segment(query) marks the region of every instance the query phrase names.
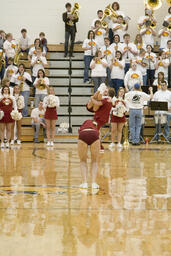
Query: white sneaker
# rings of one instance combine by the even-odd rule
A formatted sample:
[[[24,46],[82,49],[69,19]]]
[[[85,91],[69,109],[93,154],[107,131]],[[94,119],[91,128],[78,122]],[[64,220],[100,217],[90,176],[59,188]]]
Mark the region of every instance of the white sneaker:
[[[109,144],[109,148],[113,148],[115,146],[115,142],[114,144],[113,142]]]
[[[10,145],[14,145],[14,140],[11,140]]]
[[[117,146],[118,148],[122,148],[123,147],[121,143],[118,143]]]
[[[54,142],[52,140],[50,143],[51,146],[54,146]]]
[[[9,148],[10,146],[8,141],[6,144],[6,148]]]
[[[80,188],[84,189],[88,189],[88,183],[82,183],[80,186]]]
[[[92,189],[99,189],[99,185],[98,184],[94,182],[93,184],[92,182]]]
[[[49,140],[46,145],[49,146],[51,146],[51,144]]]
[[[5,146],[4,142],[1,143],[1,148],[4,148]]]
[[[19,140],[17,140],[17,144],[20,145],[21,145],[21,141]]]

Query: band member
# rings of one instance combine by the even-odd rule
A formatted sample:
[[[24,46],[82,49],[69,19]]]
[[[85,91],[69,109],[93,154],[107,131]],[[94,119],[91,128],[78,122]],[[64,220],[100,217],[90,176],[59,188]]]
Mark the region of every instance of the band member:
[[[98,162],[100,147],[99,132],[97,128],[97,123],[94,121],[90,120],[86,120],[81,126],[78,132],[79,132],[78,145],[78,153],[80,160],[80,165],[83,183],[79,187],[83,189],[88,189],[88,181],[87,183],[88,177],[88,170],[87,161],[88,155],[87,157],[88,150],[88,146],[90,146],[92,170],[92,186],[91,184],[92,189],[99,189],[99,185],[96,183],[96,179],[98,168]]]
[[[6,33],[2,30],[0,30],[0,49],[3,49],[3,45],[6,39]]]
[[[138,54],[138,53],[137,49],[135,45],[135,44],[130,42],[130,36],[129,34],[125,34],[124,37],[124,43],[122,45],[122,52],[121,50],[123,57],[123,58],[125,61],[125,74],[126,74],[130,67],[130,62],[136,57],[134,56]]]
[[[167,48],[167,44],[168,40],[171,40],[171,32],[168,27],[169,23],[165,22],[163,23],[163,27],[160,31],[159,29],[158,36],[160,39],[160,49],[162,49],[162,50],[166,48]]]
[[[12,76],[10,84],[11,84],[11,86],[19,85],[21,93],[21,94],[24,98],[24,105],[25,105],[22,111],[23,118],[28,116],[28,101],[30,94],[30,86],[32,85],[32,81],[31,77],[29,73],[25,71],[25,67],[24,64],[20,64],[18,68],[18,72],[17,74]]]
[[[97,50],[97,51],[94,58],[92,60],[90,64],[90,67],[92,71],[91,75],[94,85],[94,91],[95,93],[100,85],[101,84],[105,82],[107,76],[106,69],[108,65],[108,64],[106,60],[102,55],[102,52],[99,50]]]
[[[168,48],[164,49],[165,55],[166,53],[166,57],[169,61],[168,72],[168,86],[170,89],[171,85],[171,41],[170,39],[167,43],[167,47]]]
[[[162,89],[161,88],[161,84],[164,83],[165,79],[164,74],[163,72],[158,72],[158,76],[157,79],[154,80],[153,85],[153,86],[157,86],[158,90]]]
[[[20,93],[20,88],[17,84],[15,87],[14,85],[13,93],[14,99],[15,97],[18,112],[22,112],[22,110],[24,107],[24,98]],[[11,140],[10,144],[13,145],[14,145],[14,128],[16,122],[17,134],[17,144],[20,145],[21,143],[21,133],[22,119],[19,120],[12,123]]]
[[[36,38],[34,41],[34,46],[30,48],[28,55],[28,59],[30,62],[33,56],[34,54],[35,56],[37,48],[41,47],[41,43],[39,38]],[[45,56],[45,52],[43,51],[42,55]]]
[[[149,88],[150,94],[150,95],[147,94],[141,91],[141,87],[140,84],[136,83],[134,86],[134,90],[129,92],[125,94],[125,99],[128,105],[129,109],[129,124],[130,134],[130,138],[132,145],[139,145],[140,141],[140,135],[142,119],[142,110],[145,102],[150,100],[153,96],[152,87]]]
[[[164,21],[169,22],[167,23],[171,23],[171,5],[168,10],[168,14],[165,16]]]
[[[75,38],[75,35],[77,31],[76,27],[76,23],[77,23],[79,19],[78,20],[78,15],[72,13],[71,9],[72,7],[70,3],[68,3],[65,5],[66,11],[67,12],[63,13],[63,20],[65,24],[65,52],[64,57],[67,57],[68,52],[68,48],[69,38],[71,39],[70,50],[70,57],[74,57],[73,54],[73,50]]]
[[[160,51],[162,52],[159,52],[159,57],[158,55],[157,60],[155,66],[156,69],[155,74],[155,78],[157,78],[159,72],[163,72],[164,74],[165,79],[168,80],[168,73],[169,59],[166,59],[166,55],[164,51]]]
[[[95,21],[95,27],[94,31],[95,35],[95,39],[99,47],[105,46],[104,45],[104,38],[107,34],[107,30],[103,29],[101,25],[101,21],[100,20],[96,20],[98,21]]]
[[[144,86],[147,85],[147,60],[145,58],[146,51],[142,48],[141,47],[139,54],[140,55],[136,57],[137,68],[140,72],[141,71],[143,78],[143,84]]]
[[[147,20],[145,24],[145,28],[144,26],[140,31],[140,34],[142,37],[143,42],[146,46],[150,44],[150,46],[151,44],[153,48],[154,44],[154,38],[156,35],[156,33],[154,29],[151,25],[151,21]]]
[[[15,99],[13,96],[10,96],[10,91],[8,86],[4,86],[2,89],[2,94],[0,97],[0,110],[3,111],[4,115],[0,121],[0,130],[1,144],[1,148],[3,148],[5,147],[4,140],[5,135],[5,131],[6,129],[6,134],[7,140],[6,147],[8,148],[10,147],[9,142],[11,138],[11,130],[12,124],[14,121],[10,115],[13,110],[17,110],[17,107]]]
[[[115,34],[117,35],[114,35],[113,39],[113,43],[110,45],[110,49],[113,55],[114,57],[117,50],[122,52],[122,43],[120,43],[120,39],[119,35]]]
[[[124,21],[123,16],[119,15],[117,18],[117,22],[115,23],[113,23],[113,25],[111,27],[113,31],[113,33],[119,35],[120,39],[120,42],[123,43],[124,41],[123,37],[126,33],[126,32],[128,29],[128,22],[124,23]]]
[[[55,131],[57,116],[57,108],[59,108],[60,102],[58,96],[55,96],[54,88],[50,86],[49,89],[48,94],[49,92],[48,96],[45,97],[43,101],[43,106],[45,109],[45,120],[46,124],[47,140],[47,146],[52,146],[54,145]]]
[[[137,68],[137,64],[135,60],[133,63],[132,61],[131,68],[129,70],[126,74],[124,79],[124,83],[126,91],[127,92],[133,90],[134,90],[134,86],[136,83],[140,84],[141,87],[143,84],[143,79],[141,71],[140,72]]]
[[[93,31],[95,28],[95,24],[96,20],[100,20],[100,22],[103,16],[103,11],[102,10],[98,10],[97,13],[97,18],[96,18],[92,21],[91,28]]]
[[[18,68],[14,65],[14,59],[10,57],[8,60],[8,66],[5,70],[5,72],[4,77],[9,79],[10,81],[12,77],[12,76],[16,74],[18,72]]]
[[[7,58],[12,57],[13,59],[16,53],[16,43],[13,39],[13,35],[10,33],[9,32],[6,36],[6,40],[3,45],[3,48],[5,52],[5,54]]]
[[[90,64],[97,51],[99,47],[95,39],[95,34],[93,30],[89,30],[88,33],[87,39],[85,39],[83,43],[82,48],[84,51],[84,83],[89,83],[89,72]]]
[[[146,49],[146,47],[144,43],[143,44],[142,36],[139,34],[137,34],[135,38],[134,43],[136,46],[138,54],[139,54],[140,50],[142,49]]]
[[[150,21],[155,23],[156,25],[157,21],[156,19],[153,15],[153,11],[147,8],[145,10],[145,15],[140,17],[139,16],[138,25],[139,29],[141,29],[145,27],[147,21]]]
[[[111,72],[111,76],[112,86],[110,87],[114,88],[114,89],[117,96],[118,90],[120,87],[124,87],[124,74],[125,60],[122,59],[122,53],[120,51],[116,51],[115,57],[113,59],[110,66]]]
[[[33,55],[31,61],[31,65],[33,68],[32,72],[32,76],[33,84],[37,76],[38,72],[38,70],[43,69],[44,71],[44,69],[47,65],[47,61],[45,56],[43,56],[42,51],[40,47],[37,47],[36,52],[37,53]]]
[[[27,30],[23,28],[21,31],[21,38],[19,40],[19,44],[21,52],[26,52],[28,55],[29,51],[31,45],[31,41],[29,37],[27,35]]]
[[[10,91],[10,96],[13,96],[13,87],[10,86],[10,80],[8,78],[4,78],[2,81],[2,87],[0,89],[0,97],[2,93],[2,88],[5,86],[9,87]]]
[[[49,87],[49,81],[48,77],[45,76],[45,73],[43,69],[39,69],[38,72],[37,77],[34,83],[34,87],[36,88],[35,99],[35,107],[37,108],[40,101],[43,101],[44,97],[47,96]]]
[[[167,81],[165,81],[161,83],[161,89],[156,92],[153,97],[153,100],[156,101],[168,102],[168,111],[160,111],[161,114],[165,114],[166,116],[166,123],[164,129],[165,135],[168,140],[170,139],[170,128],[171,112],[171,93],[168,89],[167,85]],[[158,110],[157,113],[159,112]]]
[[[126,105],[126,103],[124,99],[125,92],[124,88],[120,87],[118,91],[117,96],[112,99],[112,103],[113,107],[111,115],[111,132],[112,142],[109,146],[109,148],[113,148],[115,144],[114,143],[115,137],[117,134],[117,147],[123,148],[122,147],[121,140],[122,136],[122,132],[126,119],[125,114],[127,110]]]
[[[151,45],[147,45],[146,48],[147,52],[146,50],[145,58],[147,61],[147,85],[152,86],[154,81],[155,69],[156,58],[156,54],[153,51],[153,49]]]
[[[43,127],[44,138],[46,136],[45,131],[46,126],[45,123],[44,114],[45,116],[45,111],[43,107],[43,103],[41,100],[38,105],[38,107],[34,108],[31,113],[32,122],[32,126],[34,129],[34,143],[38,143],[40,142],[38,138],[39,138],[39,135],[40,127]]]

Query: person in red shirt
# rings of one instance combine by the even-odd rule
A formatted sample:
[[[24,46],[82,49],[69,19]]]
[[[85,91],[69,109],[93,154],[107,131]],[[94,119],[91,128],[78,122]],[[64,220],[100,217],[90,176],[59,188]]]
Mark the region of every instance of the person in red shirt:
[[[88,171],[87,161],[88,155],[87,157],[88,150],[88,146],[90,146],[91,155],[92,167],[92,189],[99,189],[99,185],[96,183],[96,179],[98,168],[98,160],[100,148],[99,132],[97,128],[97,124],[95,121],[91,120],[86,120],[81,126],[78,132],[79,133],[78,144],[78,154],[80,159],[80,163],[81,171],[83,182],[80,186],[80,188],[84,189],[88,189],[88,185],[87,181]]]

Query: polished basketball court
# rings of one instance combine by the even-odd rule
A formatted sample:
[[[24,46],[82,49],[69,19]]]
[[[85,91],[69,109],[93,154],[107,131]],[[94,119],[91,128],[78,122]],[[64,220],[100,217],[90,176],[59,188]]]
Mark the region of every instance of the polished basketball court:
[[[152,145],[133,147],[121,150],[116,149],[112,152],[108,150],[108,144],[104,144],[106,149],[104,154],[100,154],[100,165],[98,179],[100,190],[80,190],[79,186],[81,182],[79,163],[76,144],[55,144],[54,151],[42,144],[23,143],[21,147],[14,146],[11,150],[5,149],[0,151],[0,255],[7,256],[18,256],[22,255],[29,256],[46,256],[124,256],[171,256],[171,145]]]

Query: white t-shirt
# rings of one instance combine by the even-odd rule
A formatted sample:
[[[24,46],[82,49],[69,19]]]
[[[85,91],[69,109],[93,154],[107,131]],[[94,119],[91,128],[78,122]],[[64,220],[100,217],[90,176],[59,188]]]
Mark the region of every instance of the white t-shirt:
[[[135,44],[137,49],[138,55],[140,53],[140,49],[142,49],[146,50],[146,46],[143,42],[140,44],[141,43]]]
[[[125,63],[130,63],[130,59],[131,60],[135,58],[135,55],[128,50],[127,53],[126,51],[124,55],[123,53],[123,58],[125,59]],[[128,48],[126,47],[130,47],[133,51],[137,52],[137,49],[134,43],[128,43],[130,44],[123,43],[122,46],[122,52],[126,49]]]
[[[168,109],[170,109],[171,107],[171,92],[168,90],[162,91],[164,90],[159,90],[154,94],[153,99],[155,101],[168,102]],[[167,111],[160,111],[160,113],[166,113],[168,114],[170,112],[171,115],[171,109],[169,112]],[[158,112],[157,110],[156,112]]]
[[[34,94],[43,94],[47,95],[47,89],[45,89],[41,90],[36,87],[36,93]],[[48,77],[44,77],[43,79],[43,83],[49,86],[49,78]],[[35,83],[34,81],[34,86],[36,84],[39,79],[40,78],[36,78]]]
[[[98,17],[94,19],[93,20],[91,24],[91,29],[94,29],[95,27],[95,22],[98,20],[102,20],[100,19]]]
[[[139,91],[133,90],[135,91],[131,91],[125,94],[125,99],[130,109],[143,109],[143,107],[145,103],[146,102],[150,100],[150,95],[147,94],[141,91]]]
[[[143,85],[143,81],[142,74],[139,70],[135,70],[135,71],[130,68],[128,72],[126,73],[124,81],[125,86],[127,86],[129,90],[133,90],[134,89],[134,85],[137,83],[140,83],[138,84]]]
[[[25,39],[22,35],[20,39],[19,38],[19,43],[22,48],[29,48],[31,44],[31,42],[30,38],[26,36],[26,37]]]
[[[160,48],[167,48],[167,41],[170,40],[171,40],[171,31],[170,33],[169,29],[161,29],[158,34],[161,34],[160,41]]]
[[[107,73],[106,75],[106,67],[105,67],[100,63],[96,63],[95,66],[95,67],[93,70],[92,68],[91,77],[106,77]],[[105,60],[103,57],[102,62],[106,64],[107,64],[106,58]],[[90,64],[90,68],[92,64],[96,62],[94,60],[92,60]]]
[[[39,57],[39,59],[40,59],[42,63],[37,64],[39,63],[34,64],[34,67],[33,64],[38,58],[36,55],[32,55],[31,65],[33,66],[33,70],[31,71],[34,73],[32,73],[34,77],[37,77],[37,74],[39,69],[43,69],[44,71],[44,65],[43,67],[42,62],[45,66],[47,63],[46,57],[42,56]]]
[[[169,59],[163,59],[162,61],[158,60],[157,62],[159,65],[157,70],[156,68],[155,74],[155,78],[159,77],[158,76],[158,73],[161,72],[165,73],[164,74],[165,80],[168,76],[168,67],[164,67],[163,64],[169,64]]]
[[[31,113],[32,123],[33,125],[34,121],[33,118],[36,118],[37,119],[39,123],[42,122],[43,118],[44,119],[45,110],[43,109],[44,110],[39,110],[39,108],[34,108],[36,109],[33,109]]]
[[[36,55],[36,50],[35,46],[34,46],[30,48],[29,51],[29,55],[31,56]],[[43,53],[45,54],[46,53],[43,47]]]
[[[147,46],[147,45],[151,45],[153,48],[154,44],[154,37],[152,33],[151,29],[143,28],[140,30],[140,33],[142,36],[143,43]],[[144,32],[146,33],[142,35],[143,32]]]
[[[113,57],[113,56],[112,52],[110,48],[110,44],[109,46],[105,46],[105,45],[100,48],[100,49],[102,53],[103,57],[105,55],[104,59],[105,58],[107,61],[109,65],[111,61]]]
[[[6,68],[5,72],[4,77],[6,77],[10,80],[12,76],[13,75],[17,73],[18,69],[15,65],[10,65]]]
[[[21,84],[21,79],[20,81],[21,75],[22,74],[18,73],[14,75],[13,75],[10,82],[14,83],[20,86]],[[23,92],[24,91],[30,91],[30,87],[24,80],[23,82],[23,88],[21,88]],[[28,80],[31,82],[32,82],[32,79],[29,73],[28,72],[24,72],[23,76]]]
[[[121,28],[117,29],[114,33],[115,36],[116,34],[120,36],[120,41],[122,44],[124,40],[123,37],[126,33],[126,25],[122,25],[118,23],[113,23],[113,25],[111,27],[112,30],[117,27],[119,26],[123,26]]]
[[[82,48],[87,48],[91,47],[91,43],[93,46],[92,47],[92,51],[93,55],[94,56],[99,47],[96,40],[92,39],[93,40],[87,39],[85,39],[83,43]],[[86,50],[84,51],[84,55],[89,56],[91,56],[92,55],[91,52],[91,48],[90,50]]]
[[[106,31],[103,29],[101,28],[96,31],[95,32],[95,39],[99,47],[102,47],[104,44],[104,38],[106,34]]]
[[[138,20],[138,24],[142,24],[143,23],[149,19],[149,16],[145,15],[144,16],[140,16]]]
[[[147,69],[149,69],[154,70],[155,68],[156,58],[156,54],[152,52],[150,54],[148,53],[145,54],[145,59],[148,60],[147,63]]]
[[[7,57],[9,58],[10,57],[14,58],[15,54],[15,51],[16,43],[13,39],[10,43],[8,40],[6,40],[3,45],[3,48],[6,52]]]
[[[165,16],[164,20],[168,22],[171,22],[171,14],[169,14]]]
[[[124,75],[125,60],[121,60],[120,62],[118,59],[118,61],[123,67],[124,68],[120,68],[116,62],[113,63],[111,71],[111,79],[124,79],[125,73]]]
[[[143,58],[139,56],[137,56],[136,60],[138,61],[137,66],[137,70],[139,70],[142,74],[142,76],[145,76],[147,73],[147,66],[144,67],[140,64],[142,63],[144,58]]]
[[[111,19],[110,18],[108,27],[111,28],[112,28],[113,24],[115,24],[117,21],[117,19],[113,19],[115,20]],[[124,18],[127,16],[124,14],[125,13],[119,10],[118,10],[116,11],[115,11],[117,15],[118,16],[122,16]]]
[[[115,52],[118,51],[120,51],[122,54],[122,49],[123,51],[122,47],[122,43],[117,43],[119,44],[113,43],[110,45],[110,49],[113,55],[113,58],[115,56]]]

